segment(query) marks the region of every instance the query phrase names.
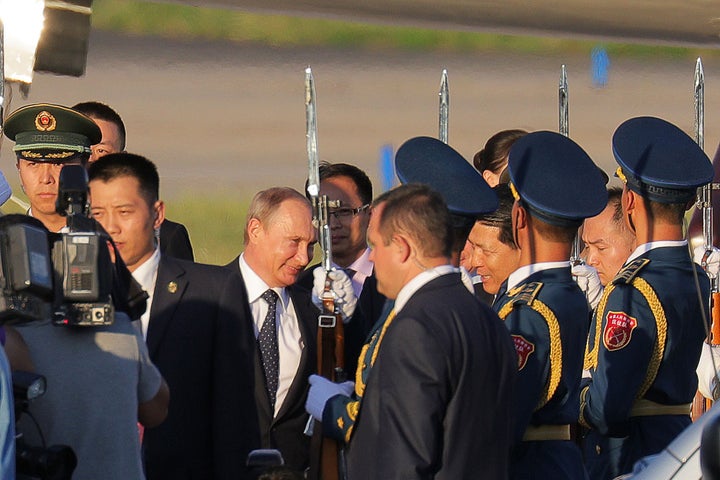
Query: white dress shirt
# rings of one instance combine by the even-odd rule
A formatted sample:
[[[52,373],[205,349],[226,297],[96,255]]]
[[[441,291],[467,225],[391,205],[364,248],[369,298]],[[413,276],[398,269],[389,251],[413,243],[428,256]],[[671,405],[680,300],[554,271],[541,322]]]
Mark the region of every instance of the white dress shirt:
[[[369,260],[370,249],[366,248],[362,255],[359,257],[351,264],[346,268],[355,271],[351,278],[352,283],[355,296],[359,298],[361,294],[365,280],[372,275],[374,266],[373,262]]]
[[[570,274],[570,262],[569,261],[549,262],[543,262],[522,266],[509,275],[507,285],[507,290],[508,292],[514,288],[531,275],[538,272],[550,269],[559,268],[567,268]]]
[[[394,309],[397,315],[416,291],[432,280],[441,276],[453,273],[460,273],[460,269],[449,265],[441,265],[436,267],[428,269],[418,274],[402,287],[398,294],[394,305]],[[472,292],[472,283],[469,289],[470,294]]]
[[[279,355],[279,381],[274,414],[277,415],[285,399],[299,367],[304,345],[295,309],[289,295],[285,288],[277,287],[272,289],[277,293],[279,298],[276,308],[276,321]],[[244,259],[244,254],[239,257],[239,266],[246,288],[253,318],[254,333],[257,338],[268,310],[268,304],[262,299],[262,295],[269,287],[251,268]]]
[[[133,277],[149,295],[145,312],[141,315],[141,325],[143,336],[147,340],[147,333],[150,317],[151,310],[160,258],[160,251],[158,246],[150,257],[132,272]]]

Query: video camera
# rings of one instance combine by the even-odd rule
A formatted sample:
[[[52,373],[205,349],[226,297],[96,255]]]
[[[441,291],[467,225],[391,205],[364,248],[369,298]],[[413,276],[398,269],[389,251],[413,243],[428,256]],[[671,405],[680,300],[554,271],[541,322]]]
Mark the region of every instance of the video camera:
[[[58,304],[53,321],[60,325],[87,326],[110,325],[114,319],[114,310],[111,298],[113,278],[113,267],[109,251],[110,239],[106,233],[99,231],[97,223],[90,219],[87,200],[88,184],[87,172],[82,165],[66,165],[61,171],[59,178],[59,188],[56,211],[67,218],[68,232],[56,237],[52,251],[52,256],[58,284],[61,288],[62,303]]]
[[[114,270],[109,249],[110,239],[87,214],[87,173],[82,165],[65,165],[61,171],[56,211],[67,218],[67,232],[49,234],[40,224],[36,226],[27,221],[6,221],[10,216],[0,218],[0,226],[5,225],[0,231],[0,323],[52,320],[55,325],[80,326],[96,326],[113,324],[114,310],[111,296]]]

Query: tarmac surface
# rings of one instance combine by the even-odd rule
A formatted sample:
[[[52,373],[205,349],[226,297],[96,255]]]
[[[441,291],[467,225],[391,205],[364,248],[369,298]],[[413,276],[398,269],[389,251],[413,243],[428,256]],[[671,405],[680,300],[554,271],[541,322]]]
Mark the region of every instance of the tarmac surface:
[[[388,144],[395,150],[411,136],[438,136],[438,91],[442,69],[448,68],[450,93],[449,143],[469,160],[496,131],[509,128],[558,130],[558,83],[562,63],[568,67],[570,107],[570,134],[608,173],[615,169],[609,141],[615,128],[629,117],[653,114],[670,120],[694,136],[693,76],[696,58],[658,59],[610,59],[608,84],[601,88],[592,85],[590,51],[585,55],[527,55],[503,52],[471,54],[376,52],[319,48],[287,49],[230,43],[171,40],[92,31],[85,77],[75,78],[36,73],[29,97],[23,101],[15,86],[9,112],[27,103],[48,102],[70,105],[85,100],[100,100],[113,106],[124,118],[128,131],[128,150],[148,157],[159,165],[163,197],[228,194],[247,199],[259,189],[283,184],[301,189],[306,177],[304,68],[311,65],[316,83],[320,159],[357,164],[367,171],[380,191],[379,160],[381,147]],[[720,136],[720,58],[705,59],[705,150],[713,158]],[[0,167],[11,181],[16,179],[10,141],[2,144]]]

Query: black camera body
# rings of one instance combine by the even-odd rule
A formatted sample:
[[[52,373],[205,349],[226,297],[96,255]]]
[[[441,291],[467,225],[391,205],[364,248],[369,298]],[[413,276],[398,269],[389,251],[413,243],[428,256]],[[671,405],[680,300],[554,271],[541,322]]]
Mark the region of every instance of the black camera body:
[[[32,225],[21,223],[10,225],[0,233],[0,287],[2,288],[0,296],[0,323],[19,323],[46,320],[51,317],[53,300],[55,296],[54,287],[54,273],[51,261],[51,255],[46,231]]]
[[[108,236],[97,227],[97,223],[88,218],[88,206],[87,202],[88,182],[87,173],[83,165],[65,165],[61,171],[58,183],[58,197],[55,209],[59,214],[67,217],[67,230],[54,238],[52,256],[58,288],[56,297],[62,301],[56,301],[53,321],[56,325],[87,326],[111,325],[116,314],[111,299],[113,276],[113,268],[110,256]]]
[[[56,303],[52,322],[58,325],[81,326],[111,325],[114,319],[114,309],[111,300],[112,278],[112,269],[106,237],[102,233],[89,231],[83,232],[72,231],[58,235],[52,249],[52,258],[58,286],[58,298],[62,300]]]
[[[113,280],[113,269],[109,249],[109,237],[97,228],[97,223],[89,218],[87,200],[88,183],[86,169],[80,165],[65,165],[60,174],[56,212],[67,217],[67,231],[55,236],[52,249],[52,257],[56,282],[56,297],[53,321],[56,325],[77,326],[99,326],[112,324],[114,320],[114,309],[111,297]]]

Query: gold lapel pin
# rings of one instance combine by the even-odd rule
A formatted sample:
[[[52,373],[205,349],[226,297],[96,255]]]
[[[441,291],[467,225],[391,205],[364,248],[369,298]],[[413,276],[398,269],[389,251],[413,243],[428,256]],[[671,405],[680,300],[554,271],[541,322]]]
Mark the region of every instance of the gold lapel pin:
[[[167,288],[169,293],[173,294],[177,292],[178,286],[176,282],[172,281],[168,284],[168,286]]]

